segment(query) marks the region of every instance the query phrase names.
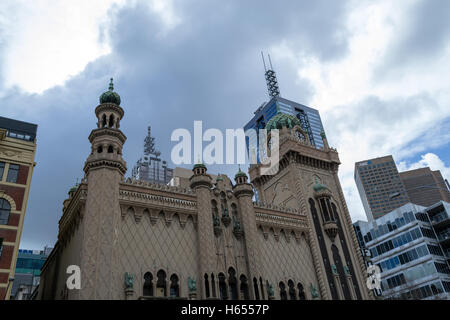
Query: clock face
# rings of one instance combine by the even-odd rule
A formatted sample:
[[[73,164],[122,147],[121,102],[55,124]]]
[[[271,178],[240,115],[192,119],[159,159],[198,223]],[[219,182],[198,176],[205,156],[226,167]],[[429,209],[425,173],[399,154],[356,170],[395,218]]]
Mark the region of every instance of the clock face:
[[[307,140],[306,139],[304,135],[301,131],[297,130],[296,132],[295,130],[295,135],[297,138],[298,139],[303,142]]]

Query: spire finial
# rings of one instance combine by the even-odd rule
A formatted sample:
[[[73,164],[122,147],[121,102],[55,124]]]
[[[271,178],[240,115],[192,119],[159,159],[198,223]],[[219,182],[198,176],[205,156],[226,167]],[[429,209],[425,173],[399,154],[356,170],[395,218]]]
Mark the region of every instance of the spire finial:
[[[112,91],[114,90],[113,83],[113,78],[110,78],[109,90]]]

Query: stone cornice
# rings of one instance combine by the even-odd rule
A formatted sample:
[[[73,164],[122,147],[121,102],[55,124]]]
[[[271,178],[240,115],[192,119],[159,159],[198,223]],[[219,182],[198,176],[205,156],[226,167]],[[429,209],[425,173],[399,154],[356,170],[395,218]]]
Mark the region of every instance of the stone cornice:
[[[124,144],[126,140],[126,136],[123,134],[121,130],[113,128],[105,127],[101,128],[97,128],[92,130],[89,136],[89,141],[92,143],[95,138],[102,136],[109,136],[118,138],[122,144]]]
[[[113,103],[104,103],[99,105],[98,105],[95,110],[95,113],[98,119],[99,115],[99,113],[103,111],[107,111],[112,110],[120,114],[120,119],[122,119],[124,115],[124,111],[123,110],[120,106]]]
[[[191,189],[194,189],[198,187],[204,187],[210,189],[212,186],[212,182],[211,184],[212,178],[208,174],[205,174],[201,175],[194,175],[189,178],[190,184]]]
[[[121,161],[104,159],[100,159],[98,160],[86,161],[83,169],[86,174],[89,170],[103,168],[110,168],[119,170],[123,175],[125,174],[127,169],[125,164]]]
[[[293,146],[297,148],[288,149],[283,153],[279,152],[284,156],[280,157],[278,171],[274,171],[271,175],[261,175],[262,164],[255,165],[251,165],[249,171],[252,183],[256,184],[261,183],[265,183],[275,176],[279,172],[287,168],[290,164],[295,163],[313,168],[317,170],[322,170],[334,172],[337,172],[340,162],[335,151],[325,151],[306,145],[300,145],[297,141]],[[322,157],[316,157],[313,153],[322,153],[330,155],[329,159]],[[307,148],[311,150],[310,154],[301,152],[301,150],[297,150],[295,149]],[[276,168],[275,166],[271,170]]]
[[[261,210],[269,212],[273,212],[274,214],[281,213],[287,214],[300,215],[299,211],[293,208],[276,206],[277,205],[263,203],[261,202],[253,202],[253,205],[256,211],[261,211]]]
[[[123,183],[121,183],[121,189],[127,188],[126,189],[132,191],[148,192],[145,190],[151,190],[156,193],[160,192],[165,194],[170,193],[175,194],[178,196],[185,195],[191,198],[195,197],[195,194],[193,190],[188,188],[183,188],[175,186],[171,186],[163,184],[154,183],[141,180],[137,180],[129,178]]]
[[[292,230],[309,231],[308,223],[306,217],[299,216],[297,217],[291,217],[283,215],[275,214],[269,214],[260,212],[256,212],[255,217],[256,215],[256,224],[268,228],[273,227],[281,229]]]
[[[233,186],[233,192],[236,197],[239,198],[242,196],[247,196],[252,197],[253,195],[254,194],[252,185],[248,183],[244,183],[242,184],[238,184]]]
[[[165,209],[172,211],[183,211],[187,212],[196,213],[197,207],[196,201],[181,199],[181,198],[165,196],[157,194],[153,194],[148,192],[139,192],[120,189],[119,194],[119,199],[121,203],[132,205],[137,205],[145,207],[149,207]]]

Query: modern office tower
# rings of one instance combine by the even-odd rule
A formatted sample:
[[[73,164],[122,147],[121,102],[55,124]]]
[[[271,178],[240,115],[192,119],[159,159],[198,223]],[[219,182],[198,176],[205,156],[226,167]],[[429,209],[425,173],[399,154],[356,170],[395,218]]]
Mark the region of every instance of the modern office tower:
[[[0,299],[9,299],[13,281],[15,268],[26,210],[32,175],[35,164],[34,160],[36,148],[36,139],[37,125],[16,120],[0,117]]]
[[[380,218],[385,214],[403,205],[409,201],[405,188],[401,180],[395,163],[392,156],[388,156],[362,161],[355,163],[355,168],[354,177],[364,208],[369,221]]]
[[[35,288],[39,285],[40,275],[40,271],[50,253],[53,248],[45,247],[44,250],[27,250],[19,249],[18,257],[16,265],[14,280],[12,287],[11,300],[28,300]]]
[[[412,203],[424,206],[429,206],[442,200],[443,201],[450,202],[450,192],[439,170],[432,171],[429,167],[406,171],[398,173],[406,189],[407,195]]]
[[[280,113],[296,117],[300,121],[302,129],[307,133],[307,138],[311,145],[319,149],[324,147],[322,139],[322,135],[324,130],[318,110],[306,106],[281,97],[279,92],[278,85],[275,73],[272,69],[266,69],[266,78],[270,100],[262,104],[254,113],[253,117],[244,127],[245,132],[249,134],[246,137],[246,143],[249,160],[253,163],[255,162],[260,163],[260,153],[258,152],[260,144],[265,142],[259,134],[259,129],[264,129],[269,120]]]
[[[362,248],[370,250],[371,256],[371,263],[380,267],[381,275],[381,290],[383,299],[450,299],[450,271],[447,258],[448,253],[441,243],[448,241],[449,237],[444,240],[443,233],[449,234],[448,227],[450,220],[448,213],[450,207],[448,203],[441,202],[428,208],[408,203],[371,222],[357,221],[354,225],[357,235],[362,243]],[[436,226],[442,226],[441,232],[436,235]]]
[[[157,183],[167,184],[172,179],[173,173],[173,169],[169,168],[166,161],[160,158],[161,153],[155,148],[155,138],[151,136],[151,128],[149,125],[148,129],[148,133],[144,141],[144,155],[138,160],[136,164],[132,170],[132,176],[134,179]]]

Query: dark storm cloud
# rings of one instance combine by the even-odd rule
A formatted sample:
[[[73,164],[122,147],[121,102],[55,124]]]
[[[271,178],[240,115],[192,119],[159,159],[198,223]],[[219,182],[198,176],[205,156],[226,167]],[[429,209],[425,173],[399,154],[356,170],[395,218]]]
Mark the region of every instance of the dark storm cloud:
[[[68,189],[83,175],[82,168],[91,148],[87,139],[96,122],[94,111],[100,94],[107,89],[110,75],[115,77],[115,89],[121,96],[125,115],[121,127],[128,139],[124,148],[124,156],[128,164],[128,174],[141,153],[147,125],[151,125],[159,147],[167,160],[174,143],[170,142],[171,131],[180,127],[192,130],[193,120],[204,120],[204,129],[213,127],[221,129],[242,127],[252,116],[254,111],[267,97],[260,51],[282,44],[295,51],[313,55],[322,60],[332,60],[345,54],[347,49],[344,24],[348,10],[341,1],[291,1],[286,3],[253,1],[179,1],[174,4],[175,13],[181,20],[180,24],[167,32],[160,18],[141,3],[115,12],[109,34],[113,53],[89,64],[82,73],[74,77],[64,85],[53,88],[40,95],[23,93],[13,88],[2,98],[2,115],[38,124],[38,143],[35,169],[21,246],[36,248],[55,242],[57,231],[57,222],[61,216],[62,202],[67,196]],[[272,60],[278,73],[282,96],[306,103],[311,95],[308,83],[299,78],[291,63],[272,55]],[[212,170],[232,174],[236,168]]]

